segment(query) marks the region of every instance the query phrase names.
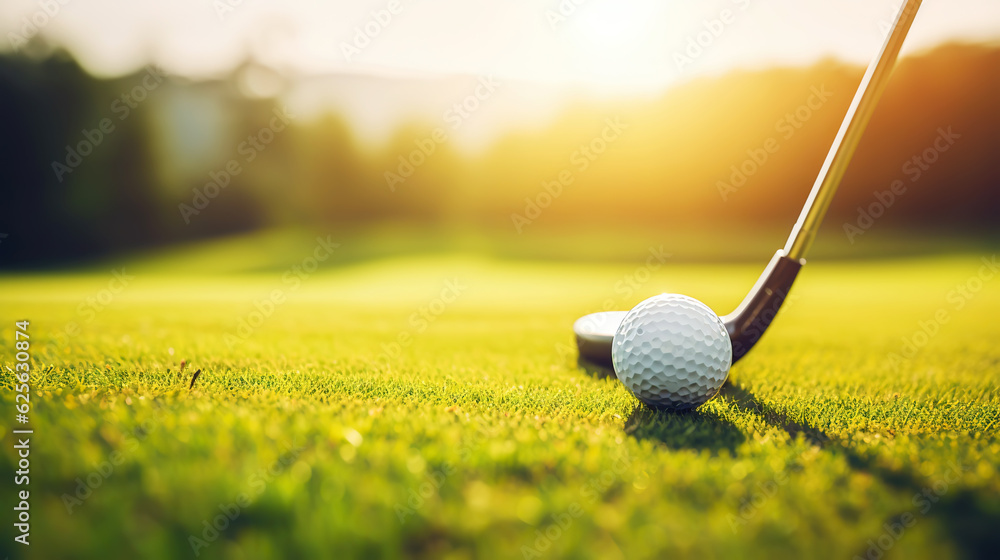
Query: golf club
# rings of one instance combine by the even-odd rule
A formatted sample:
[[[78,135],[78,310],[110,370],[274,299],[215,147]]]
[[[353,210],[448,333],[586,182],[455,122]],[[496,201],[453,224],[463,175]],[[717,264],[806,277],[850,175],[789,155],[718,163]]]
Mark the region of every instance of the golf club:
[[[733,363],[743,357],[758,341],[776,316],[805,260],[806,255],[871,117],[878,100],[886,86],[901,47],[918,10],[922,0],[907,0],[899,12],[888,36],[878,54],[868,67],[808,197],[784,247],[777,251],[741,304],[731,313],[721,318],[731,339]],[[611,311],[586,315],[573,323],[580,358],[609,367],[612,363],[612,340],[627,311]]]

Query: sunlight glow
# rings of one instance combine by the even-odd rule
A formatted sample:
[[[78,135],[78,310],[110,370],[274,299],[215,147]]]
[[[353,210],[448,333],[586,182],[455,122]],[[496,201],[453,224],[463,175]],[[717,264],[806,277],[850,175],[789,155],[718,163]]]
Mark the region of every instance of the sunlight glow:
[[[9,52],[33,37],[51,48],[66,48],[92,76],[111,77],[135,72],[152,62],[171,75],[199,80],[235,77],[241,92],[250,97],[271,97],[279,93],[310,115],[328,109],[345,112],[364,136],[374,140],[386,138],[398,124],[415,118],[441,123],[443,111],[468,94],[465,84],[489,75],[503,84],[497,96],[454,135],[480,145],[502,129],[540,127],[579,96],[629,99],[658,96],[677,84],[733,71],[809,65],[830,57],[858,65],[866,64],[877,49],[900,1],[840,0],[833,2],[803,2],[799,0],[489,0],[269,0],[209,2],[205,0],[156,1],[76,0],[52,16],[42,13],[37,0],[5,0],[0,5],[0,52]],[[925,2],[905,46],[903,55],[951,41],[992,43],[1000,39],[1000,3],[995,0],[955,0],[951,2]],[[699,47],[689,46],[708,29],[718,31]],[[717,22],[728,11],[730,20],[721,31]],[[680,52],[689,58],[691,63],[677,64]]]
[[[608,86],[618,83],[627,88],[629,82],[640,82],[650,79],[649,68],[653,62],[657,24],[664,16],[662,4],[653,0],[641,0],[626,2],[605,0],[586,5],[574,19],[567,24],[567,40],[581,62],[575,67],[576,78],[587,83]],[[661,85],[665,77],[661,76],[653,79]]]

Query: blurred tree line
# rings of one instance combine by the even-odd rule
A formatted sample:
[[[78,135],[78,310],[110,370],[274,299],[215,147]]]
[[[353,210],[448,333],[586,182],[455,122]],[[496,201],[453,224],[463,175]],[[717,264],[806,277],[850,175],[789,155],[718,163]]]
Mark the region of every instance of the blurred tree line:
[[[743,72],[689,82],[654,99],[577,103],[546,129],[504,135],[481,154],[470,156],[434,138],[435,125],[405,125],[383,147],[364,146],[342,116],[331,114],[308,121],[282,114],[281,100],[246,98],[231,79],[197,82],[163,76],[150,67],[115,79],[93,79],[67,53],[55,52],[44,57],[0,56],[0,109],[5,129],[0,138],[0,234],[0,267],[33,266],[77,260],[273,226],[299,225],[346,228],[383,223],[503,232],[635,228],[791,225],[805,198],[864,70],[827,60],[808,68]],[[1000,49],[973,45],[951,45],[902,61],[872,121],[827,222],[832,227],[858,223],[881,200],[880,227],[955,229],[996,232],[1000,176],[995,162],[1000,144]],[[613,141],[596,142],[612,120],[624,127]],[[950,150],[929,152],[946,130],[952,130]],[[899,180],[907,187],[888,204],[884,195]]]

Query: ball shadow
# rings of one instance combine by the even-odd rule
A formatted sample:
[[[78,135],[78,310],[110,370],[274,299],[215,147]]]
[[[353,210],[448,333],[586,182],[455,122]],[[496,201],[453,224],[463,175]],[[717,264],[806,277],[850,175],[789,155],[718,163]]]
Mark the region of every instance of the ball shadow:
[[[662,444],[671,449],[707,450],[715,454],[723,450],[733,451],[746,440],[746,435],[730,422],[711,411],[699,410],[680,412],[674,412],[655,409],[640,403],[632,412],[625,424],[625,432],[639,440],[650,440]]]
[[[785,431],[793,438],[802,438],[829,453],[842,454],[852,469],[867,473],[896,490],[917,495],[934,482],[916,472],[913,466],[888,465],[873,451],[855,449],[850,442],[831,437],[821,429],[806,422],[795,421],[782,411],[757,398],[750,390],[734,382],[730,376],[716,398],[728,401],[739,413],[756,415],[771,427]],[[637,401],[624,426],[625,432],[639,440],[651,440],[673,450],[708,450],[715,455],[724,449],[733,453],[748,437],[731,422],[711,411],[702,409],[684,412],[672,412],[654,409]],[[976,491],[971,489],[956,489],[941,498],[930,514],[939,519],[953,537],[953,541],[964,555],[970,558],[989,557],[1000,547],[1000,533],[993,529],[1000,524],[1000,513],[984,506]],[[585,374],[602,379],[616,377],[612,368],[578,358],[578,366]],[[858,551],[865,551],[867,544],[858,544]]]
[[[577,359],[577,364],[578,368],[588,375],[596,379],[605,379],[609,378],[614,379],[618,379],[612,367],[608,365],[595,363],[579,356]]]
[[[655,409],[637,401],[636,405],[624,425],[625,432],[639,440],[645,439],[657,442],[671,449],[708,450],[716,454],[723,449],[733,451],[746,440],[746,435],[730,422],[711,411],[699,410],[680,412],[674,412]],[[616,374],[611,367],[581,358],[577,358],[577,365],[582,372],[597,379],[616,379]]]

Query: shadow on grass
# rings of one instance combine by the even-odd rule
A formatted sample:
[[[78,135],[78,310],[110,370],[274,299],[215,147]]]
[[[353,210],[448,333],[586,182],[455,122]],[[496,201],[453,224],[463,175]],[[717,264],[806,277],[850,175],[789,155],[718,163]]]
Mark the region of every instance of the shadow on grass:
[[[714,453],[727,448],[731,453],[746,440],[746,435],[732,424],[714,413],[705,411],[691,411],[682,413],[668,412],[657,410],[640,403],[632,412],[625,424],[625,431],[638,439],[647,439],[659,442],[671,449],[709,450]],[[617,378],[612,368],[583,359],[578,357],[577,364],[579,369],[588,375],[597,379]]]
[[[938,495],[934,489],[941,487],[941,480],[926,478],[911,467],[894,468],[885,465],[880,461],[877,453],[855,449],[849,442],[832,438],[820,429],[791,420],[784,414],[756,398],[751,392],[729,379],[720,392],[720,396],[727,398],[743,413],[754,413],[763,418],[769,426],[786,431],[792,437],[802,436],[808,441],[833,453],[843,455],[852,469],[869,474],[886,485],[911,496],[915,507],[886,518],[886,523],[897,524],[902,514],[909,513],[918,519],[926,515],[939,520],[965,558],[995,558],[996,550],[1000,548],[1000,511],[984,503],[975,491],[966,489],[946,490]],[[919,512],[916,504],[929,502],[933,505],[924,515]],[[869,551],[870,544],[859,544],[858,551],[863,559]],[[875,542],[884,535],[880,533],[871,536]],[[933,496],[933,501],[926,496]]]
[[[800,437],[830,453],[843,455],[852,469],[869,474],[887,486],[912,497],[913,509],[901,511],[884,521],[895,525],[904,514],[909,513],[917,519],[928,517],[938,519],[964,558],[993,558],[1000,547],[1000,511],[971,489],[951,489],[937,494],[935,487],[940,488],[941,480],[927,478],[910,466],[892,467],[879,460],[878,452],[855,449],[849,441],[831,437],[821,429],[789,418],[787,414],[758,399],[753,393],[729,378],[718,396],[731,402],[740,413],[757,415],[770,427],[784,431],[794,438]],[[638,439],[653,439],[671,449],[709,450],[714,453],[726,448],[732,452],[746,440],[746,435],[731,422],[711,412],[697,410],[680,413],[659,411],[641,404],[635,408],[625,424],[625,431]],[[613,370],[581,359],[577,364],[586,374],[599,378],[614,377]],[[932,507],[922,515],[916,505],[928,495],[933,495]],[[859,543],[858,552],[863,559],[871,552],[869,543]],[[880,533],[871,535],[872,543],[884,536]]]
[[[790,420],[787,415],[772,408],[762,403],[751,393],[741,386],[733,382],[731,376],[725,383],[717,396],[730,400],[740,412],[746,414],[752,413],[761,417],[771,427],[785,431],[794,439],[800,435],[815,446],[826,447],[832,440],[822,431],[816,428]]]
[[[625,424],[625,431],[637,439],[647,439],[657,441],[672,449],[708,450],[715,454],[724,449],[733,453],[746,439],[746,435],[730,422],[710,411],[667,412],[653,409],[641,404],[635,408]]]

